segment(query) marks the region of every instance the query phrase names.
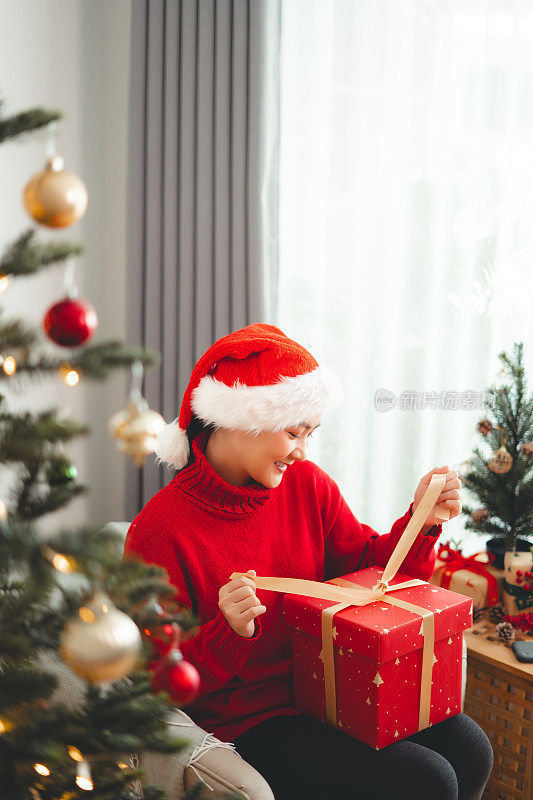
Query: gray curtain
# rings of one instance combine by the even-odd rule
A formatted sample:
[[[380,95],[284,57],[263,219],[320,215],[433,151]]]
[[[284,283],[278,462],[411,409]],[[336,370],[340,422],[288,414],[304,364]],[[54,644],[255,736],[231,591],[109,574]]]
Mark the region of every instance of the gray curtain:
[[[161,368],[147,371],[143,389],[150,406],[170,421],[176,417],[194,364],[215,340],[256,320],[277,323],[278,210],[280,0],[133,0],[130,93],[130,136],[128,160],[128,341],[161,352]],[[129,520],[175,474],[156,465],[151,455],[142,471],[128,464],[126,510]]]

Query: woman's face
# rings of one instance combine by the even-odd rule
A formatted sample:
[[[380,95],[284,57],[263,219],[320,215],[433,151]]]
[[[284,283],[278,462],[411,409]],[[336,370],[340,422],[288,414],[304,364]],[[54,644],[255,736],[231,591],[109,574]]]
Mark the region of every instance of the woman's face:
[[[269,488],[276,488],[283,479],[284,474],[296,460],[305,461],[308,442],[313,432],[320,424],[320,417],[316,416],[305,425],[291,426],[280,432],[262,432],[256,436],[240,431],[221,429],[212,434],[207,444],[206,456],[215,470],[227,481],[236,485],[245,485],[255,481]]]

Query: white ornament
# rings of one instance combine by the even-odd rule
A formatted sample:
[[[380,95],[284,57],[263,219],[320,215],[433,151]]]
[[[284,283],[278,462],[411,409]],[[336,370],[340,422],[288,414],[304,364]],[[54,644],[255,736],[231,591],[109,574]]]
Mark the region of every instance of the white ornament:
[[[117,609],[112,602],[105,594],[97,592],[88,604],[79,609],[77,616],[67,622],[61,636],[60,653],[64,661],[79,675],[86,680],[97,683],[117,680],[128,675],[136,665],[141,649],[141,637],[137,625],[125,614]]]

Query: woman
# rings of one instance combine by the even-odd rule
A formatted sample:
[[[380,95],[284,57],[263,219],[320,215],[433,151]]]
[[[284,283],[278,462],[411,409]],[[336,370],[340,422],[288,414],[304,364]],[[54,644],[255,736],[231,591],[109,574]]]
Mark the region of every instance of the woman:
[[[306,460],[307,442],[320,423],[322,412],[340,403],[339,381],[301,346],[273,326],[254,323],[217,341],[199,360],[192,373],[177,420],[167,426],[159,440],[157,459],[179,469],[174,478],[145,505],[130,526],[124,551],[166,568],[179,600],[202,620],[194,636],[182,642],[183,657],[195,665],[201,677],[201,693],[187,711],[196,723],[223,741],[234,741],[237,751],[266,777],[278,800],[322,797],[327,790],[337,797],[402,800],[475,800],[480,799],[492,765],[492,751],[485,733],[463,713],[378,751],[296,710],[292,704],[291,633],[282,616],[282,594],[256,589],[253,575],[278,576],[324,581],[370,565],[385,565],[435,472],[446,472],[446,483],[438,501],[449,507],[452,518],[461,512],[458,474],[446,466],[432,471],[421,480],[409,509],[384,536],[354,518],[335,482],[317,465]],[[442,529],[432,511],[401,565],[402,573],[428,580],[434,570],[434,545]],[[247,573],[230,581],[232,572]]]

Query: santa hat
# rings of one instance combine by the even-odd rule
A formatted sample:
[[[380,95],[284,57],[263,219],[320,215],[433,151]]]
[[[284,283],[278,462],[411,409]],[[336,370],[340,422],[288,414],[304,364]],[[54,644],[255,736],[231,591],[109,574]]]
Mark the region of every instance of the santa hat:
[[[289,338],[277,327],[262,323],[254,323],[219,339],[200,358],[193,370],[183,398],[179,416],[159,434],[155,460],[180,469],[187,464],[189,453],[187,430],[194,413],[203,423],[257,434],[262,431],[277,431],[309,421],[326,409],[338,406],[343,398],[339,378],[328,367],[320,367],[312,355],[303,347]]]

